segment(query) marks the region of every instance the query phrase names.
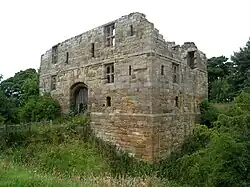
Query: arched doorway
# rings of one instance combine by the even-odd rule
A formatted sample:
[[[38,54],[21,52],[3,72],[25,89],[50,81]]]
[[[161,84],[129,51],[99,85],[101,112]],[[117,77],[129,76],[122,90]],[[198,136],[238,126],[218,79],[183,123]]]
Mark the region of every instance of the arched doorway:
[[[82,113],[86,111],[87,110],[88,102],[88,90],[87,85],[81,82],[80,82],[71,86],[70,93],[71,109],[76,113]]]

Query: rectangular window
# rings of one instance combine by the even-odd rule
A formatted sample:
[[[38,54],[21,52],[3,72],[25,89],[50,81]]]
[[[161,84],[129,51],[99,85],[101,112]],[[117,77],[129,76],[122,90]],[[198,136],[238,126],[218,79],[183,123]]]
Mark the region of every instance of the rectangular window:
[[[52,75],[54,76],[51,76],[51,90],[55,90],[56,88],[56,75]]]
[[[161,68],[161,75],[164,75],[164,65],[162,65]]]
[[[94,54],[95,50],[95,44],[93,42],[91,45],[91,56],[94,57],[95,57],[95,52]]]
[[[68,64],[69,58],[69,54],[70,53],[66,52],[66,58],[65,63]]]
[[[106,73],[107,83],[114,83],[114,64],[112,63],[113,64],[109,64],[105,66],[106,70]]]
[[[112,24],[105,26],[105,42],[107,47],[114,46],[115,44],[115,23],[112,23]]]
[[[173,83],[178,83],[179,79],[178,81],[179,77],[179,65],[174,63],[172,64],[173,72]]]
[[[134,34],[134,32],[133,25],[130,25],[130,36],[133,36]]]
[[[58,45],[54,46],[52,48],[52,63],[55,64],[57,63],[58,59]]]
[[[187,58],[187,62],[188,66],[192,69],[196,68],[195,67],[194,63],[195,57],[194,58],[195,51],[192,51],[188,52]]]

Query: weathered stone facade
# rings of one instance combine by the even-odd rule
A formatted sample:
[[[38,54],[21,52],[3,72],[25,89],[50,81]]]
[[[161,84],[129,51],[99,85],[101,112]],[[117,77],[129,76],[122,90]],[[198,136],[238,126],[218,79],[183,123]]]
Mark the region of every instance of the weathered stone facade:
[[[83,109],[86,103],[91,114],[92,126],[96,135],[125,149],[143,160],[156,161],[164,157],[177,147],[183,141],[184,137],[192,131],[196,118],[199,114],[198,104],[207,96],[207,71],[205,54],[198,50],[194,43],[188,41],[181,46],[165,41],[157,29],[146,19],[144,14],[138,13],[132,13],[118,19],[60,43],[42,55],[40,70],[40,92],[49,92],[60,101],[63,112],[69,112],[71,103],[78,110]]]

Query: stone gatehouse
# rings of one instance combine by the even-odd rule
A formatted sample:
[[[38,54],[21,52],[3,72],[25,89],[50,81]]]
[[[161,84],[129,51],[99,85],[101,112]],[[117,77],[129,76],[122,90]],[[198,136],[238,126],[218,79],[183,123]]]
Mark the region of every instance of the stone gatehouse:
[[[141,159],[149,161],[156,161],[164,157],[176,148],[183,140],[185,136],[192,132],[196,118],[199,114],[198,104],[207,96],[207,62],[205,54],[198,50],[194,42],[186,42],[182,45],[177,45],[173,42],[166,41],[152,23],[147,20],[144,14],[135,12],[76,36],[54,46],[41,56],[40,73],[40,92],[50,92],[60,103],[63,112],[67,113],[72,108],[79,113],[89,109],[91,116],[91,124],[97,136],[109,141],[134,154]]]

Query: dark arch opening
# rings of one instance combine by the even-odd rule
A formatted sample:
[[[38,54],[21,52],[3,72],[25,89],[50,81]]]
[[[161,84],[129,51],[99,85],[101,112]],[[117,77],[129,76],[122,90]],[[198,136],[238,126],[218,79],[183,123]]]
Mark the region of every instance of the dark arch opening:
[[[73,112],[76,113],[83,113],[87,110],[88,106],[88,89],[87,85],[81,82],[80,82],[72,85],[70,89],[70,100],[71,110],[75,111]]]

